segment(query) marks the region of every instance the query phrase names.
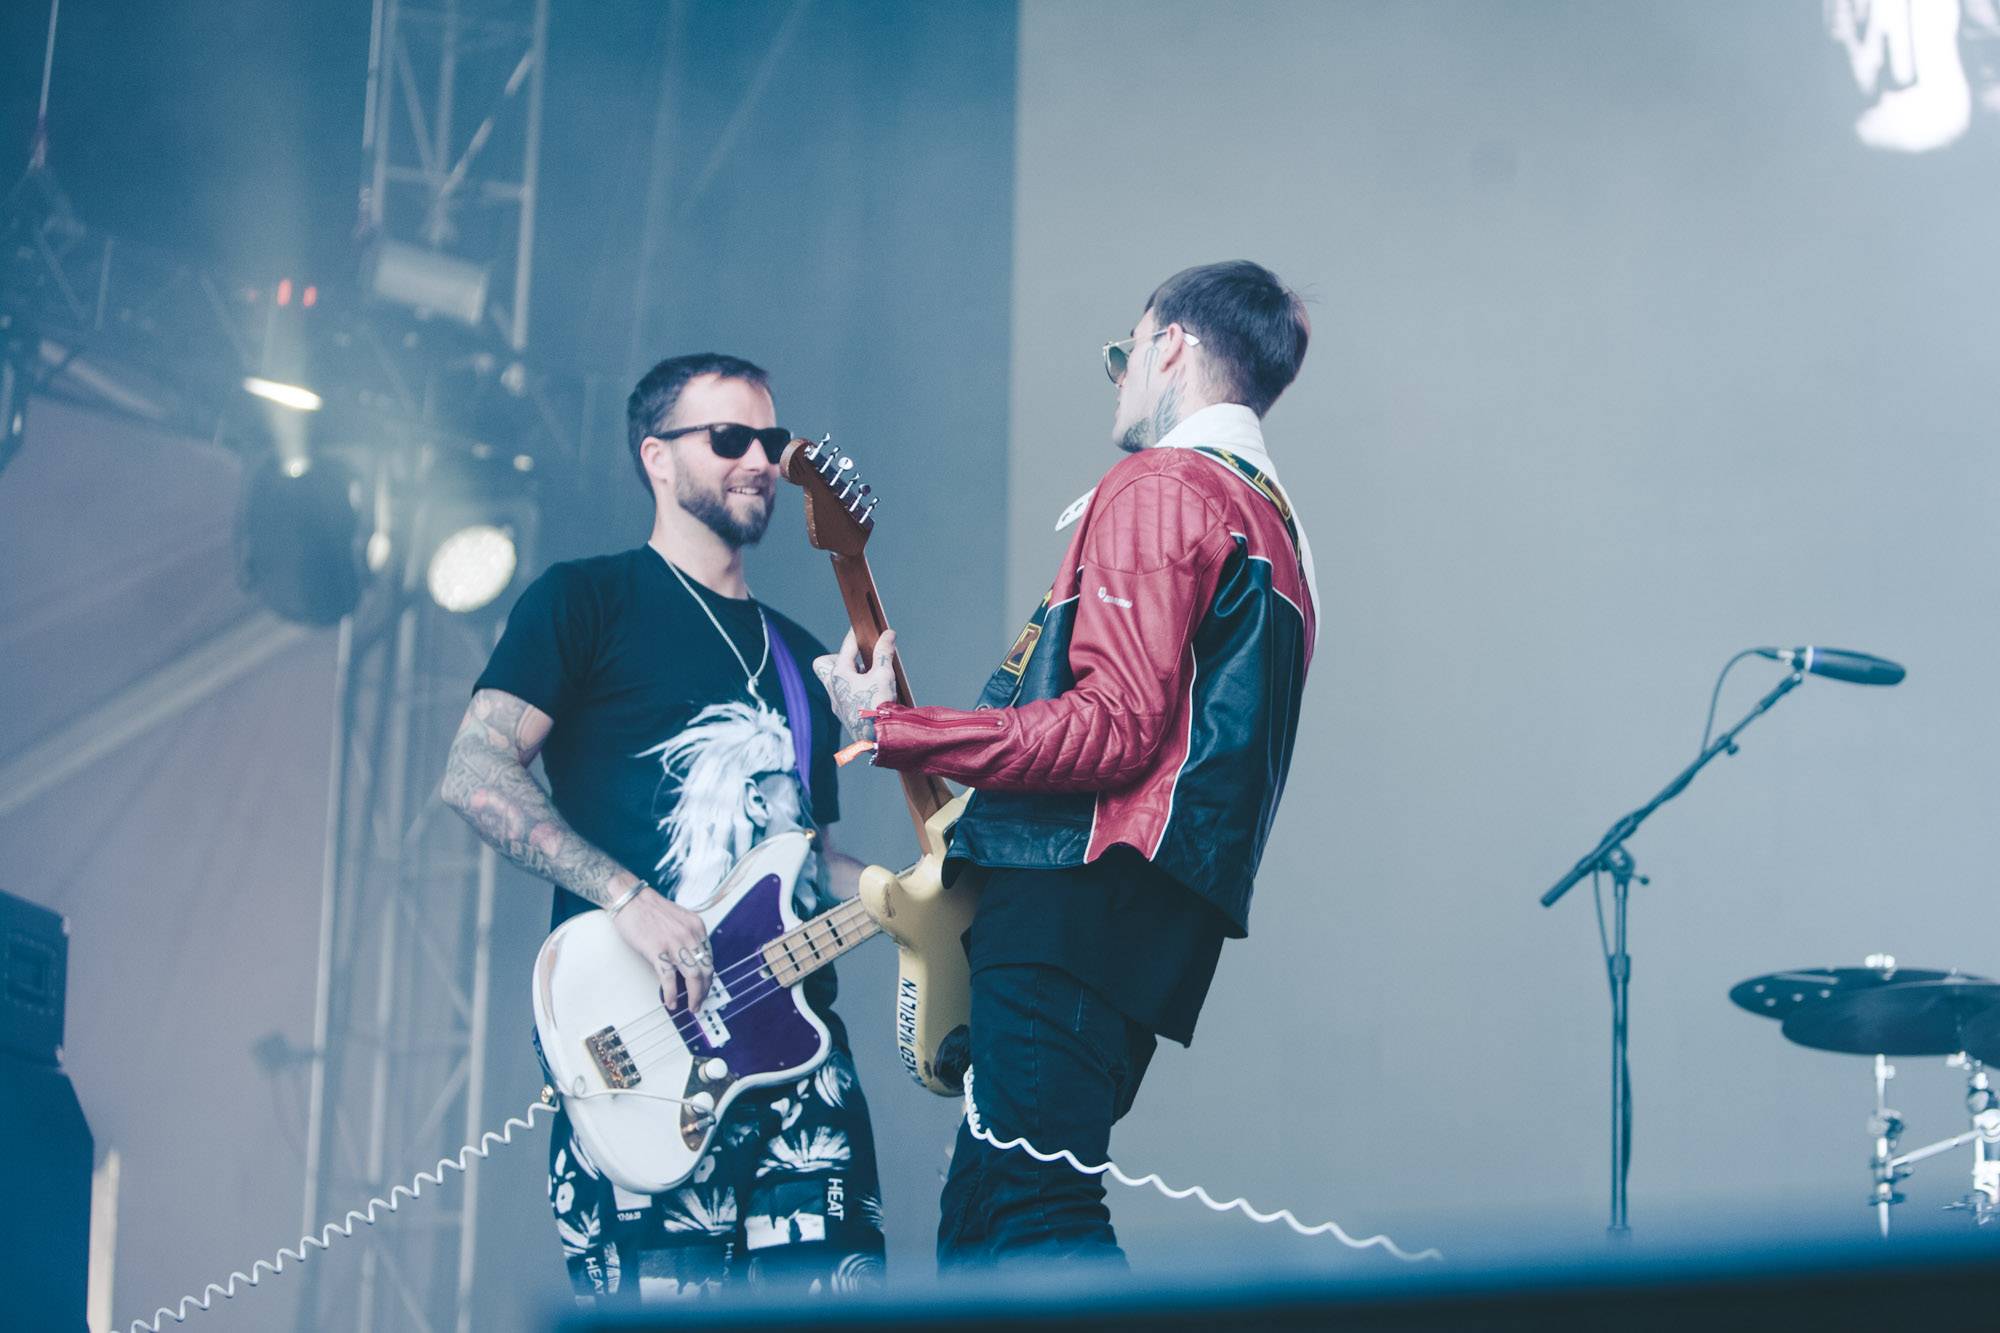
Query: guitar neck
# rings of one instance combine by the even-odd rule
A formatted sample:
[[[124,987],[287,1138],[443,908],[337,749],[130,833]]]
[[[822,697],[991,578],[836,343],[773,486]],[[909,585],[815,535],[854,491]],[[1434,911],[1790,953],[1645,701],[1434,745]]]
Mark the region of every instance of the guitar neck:
[[[881,927],[867,911],[859,898],[844,901],[793,930],[766,943],[760,951],[767,968],[781,985],[791,986],[860,944],[880,933]]]
[[[889,627],[875,583],[864,554],[846,556],[836,553],[831,556],[839,588],[863,658],[872,662],[878,640]],[[932,816],[954,798],[943,780],[922,773],[906,772],[899,774],[921,847],[926,841],[926,825]],[[894,664],[897,701],[907,705],[915,703],[900,656]]]

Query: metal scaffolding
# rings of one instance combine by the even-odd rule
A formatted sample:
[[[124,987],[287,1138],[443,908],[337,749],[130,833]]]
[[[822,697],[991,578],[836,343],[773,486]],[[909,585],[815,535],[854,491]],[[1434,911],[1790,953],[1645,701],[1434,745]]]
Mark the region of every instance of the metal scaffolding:
[[[492,621],[455,616],[436,608],[422,587],[427,521],[422,498],[435,493],[424,452],[380,455],[384,493],[418,498],[398,573],[341,626],[309,1108],[304,1225],[313,1230],[479,1137],[483,1112],[496,858],[437,797],[443,763],[473,683],[492,646]],[[375,0],[364,133],[363,227],[375,238],[421,246],[488,269],[512,299],[487,303],[489,326],[517,354],[526,346],[549,6],[546,0]],[[359,1277],[352,1281],[324,1280],[324,1265],[305,1266],[300,1328],[470,1330],[477,1244],[478,1173],[473,1171],[385,1228],[358,1228]],[[460,105],[481,100],[485,117],[463,133]]]
[[[491,622],[452,615],[433,605],[415,577],[343,623],[340,640],[307,1148],[306,1226],[311,1229],[403,1181],[480,1134],[484,1095],[491,935],[496,865],[493,853],[437,797],[442,765],[470,688],[491,647]],[[359,1279],[324,1282],[325,1265],[305,1267],[301,1328],[469,1330],[476,1241],[477,1171],[381,1228],[358,1227]]]
[[[526,348],[549,12],[548,0],[438,0],[430,5],[374,0],[363,138],[370,173],[362,191],[361,222],[370,234],[418,240],[432,249],[503,270],[512,300],[488,306],[491,320],[516,353]],[[465,95],[485,99],[486,114],[469,133],[458,135],[459,103]]]

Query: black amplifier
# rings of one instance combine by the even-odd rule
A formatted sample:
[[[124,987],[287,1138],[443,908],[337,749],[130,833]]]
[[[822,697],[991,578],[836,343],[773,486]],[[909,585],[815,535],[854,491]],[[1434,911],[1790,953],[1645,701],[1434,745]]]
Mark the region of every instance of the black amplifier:
[[[68,937],[68,924],[58,913],[0,891],[0,1052],[32,1063],[58,1065],[63,1037]]]

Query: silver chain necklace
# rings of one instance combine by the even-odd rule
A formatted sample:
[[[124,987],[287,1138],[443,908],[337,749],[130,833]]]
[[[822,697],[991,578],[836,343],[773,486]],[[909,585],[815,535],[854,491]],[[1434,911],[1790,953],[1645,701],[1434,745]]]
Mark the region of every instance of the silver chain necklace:
[[[763,642],[763,655],[756,670],[752,671],[745,658],[706,602],[682,573],[671,561],[662,557],[663,562],[697,604],[738,662],[746,677],[746,689],[759,705],[768,707],[758,689],[757,682],[770,659],[770,631],[763,607],[752,599],[758,614]]]

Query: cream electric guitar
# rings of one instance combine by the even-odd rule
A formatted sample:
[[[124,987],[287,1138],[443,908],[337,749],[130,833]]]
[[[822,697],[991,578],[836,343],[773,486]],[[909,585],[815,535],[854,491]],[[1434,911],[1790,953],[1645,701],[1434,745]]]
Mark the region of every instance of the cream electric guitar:
[[[900,952],[895,1025],[899,1052],[909,1074],[928,1089],[943,1096],[959,1096],[969,1058],[969,966],[961,940],[976,907],[981,870],[966,866],[947,889],[941,874],[951,831],[963,809],[967,795],[954,796],[943,780],[917,773],[901,773],[904,796],[918,835],[920,859],[901,873],[870,865],[860,877],[860,899],[878,928],[895,940]],[[794,440],[781,459],[782,475],[803,489],[809,541],[830,554],[840,592],[864,660],[872,659],[878,639],[889,627],[863,549],[873,529],[874,495],[861,481],[850,458],[825,441]],[[895,666],[897,701],[908,704],[914,700],[900,659]]]

